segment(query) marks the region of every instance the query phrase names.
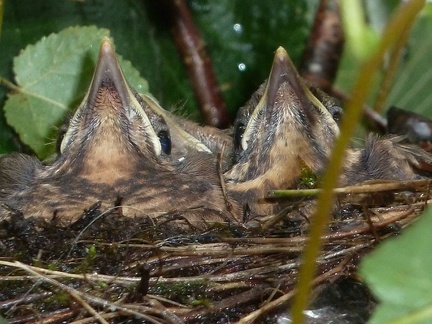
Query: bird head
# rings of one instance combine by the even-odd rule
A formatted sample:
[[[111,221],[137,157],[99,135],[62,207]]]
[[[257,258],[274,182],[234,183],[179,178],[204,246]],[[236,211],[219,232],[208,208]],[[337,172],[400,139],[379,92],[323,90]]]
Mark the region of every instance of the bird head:
[[[156,162],[171,154],[171,141],[169,128],[162,116],[155,114],[150,115],[145,112],[139,101],[140,97],[128,84],[124,76],[110,41],[105,39],[101,45],[96,67],[89,89],[82,102],[69,122],[69,125],[60,145],[60,162],[64,161],[67,169],[76,171],[86,175],[93,181],[100,182],[112,182],[125,175],[118,170],[132,169],[137,164]]]
[[[336,137],[340,131],[331,110],[326,108],[322,102],[327,97],[318,91],[315,96],[299,75],[286,51],[281,46],[276,51],[268,80],[256,91],[248,102],[239,110],[234,127],[235,159],[233,168],[226,173],[226,178],[234,192],[259,192],[258,196],[264,197],[266,190],[277,188],[291,188],[299,178],[303,167],[308,167],[313,173],[318,173],[324,168]]]

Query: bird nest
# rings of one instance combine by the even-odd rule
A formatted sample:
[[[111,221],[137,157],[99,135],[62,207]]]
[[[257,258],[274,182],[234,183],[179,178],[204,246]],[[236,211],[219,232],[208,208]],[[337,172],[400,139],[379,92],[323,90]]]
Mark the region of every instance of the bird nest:
[[[181,212],[174,210],[163,218],[156,220],[145,217],[124,217],[119,208],[102,212],[96,203],[76,222],[66,227],[12,212],[11,220],[1,222],[0,297],[1,314],[11,323],[52,322],[95,323],[123,323],[138,322],[153,323],[242,322],[277,322],[282,318],[289,318],[289,305],[293,298],[303,249],[307,242],[309,219],[292,217],[288,213],[266,217],[256,226],[246,227],[229,224],[217,224],[205,230],[185,227],[181,222]],[[338,278],[353,277],[358,261],[381,241],[397,233],[415,219],[428,203],[430,181],[423,180],[406,183],[376,184],[355,187],[339,192],[337,207],[323,237],[323,247],[317,260],[317,274],[313,282],[315,288],[315,299],[326,300],[321,297],[330,292],[323,286],[336,282]],[[365,293],[365,298],[370,311],[374,304],[373,297]],[[308,204],[312,200],[304,200],[294,205]],[[376,197],[384,199],[377,204]],[[329,305],[335,310],[338,305]],[[370,192],[374,192],[372,202]]]

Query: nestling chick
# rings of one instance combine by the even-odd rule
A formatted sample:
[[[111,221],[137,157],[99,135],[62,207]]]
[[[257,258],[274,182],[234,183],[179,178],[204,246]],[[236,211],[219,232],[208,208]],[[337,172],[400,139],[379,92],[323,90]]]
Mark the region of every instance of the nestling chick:
[[[209,176],[214,176],[218,177],[219,163],[222,170],[228,169],[232,164],[233,145],[231,137],[225,132],[213,127],[202,126],[177,116],[162,108],[154,99],[147,95],[140,95],[142,100],[140,101],[145,112],[150,115],[155,114],[159,115],[165,120],[170,131],[172,144],[171,157],[174,161],[178,161],[179,170],[190,173],[194,170],[199,174],[205,172]],[[201,167],[208,169],[201,171]],[[211,167],[213,172],[209,171]]]
[[[143,110],[141,99],[127,84],[109,40],[104,40],[101,47],[96,69],[87,94],[71,120],[60,147],[60,154],[54,162],[44,166],[32,158],[20,155],[2,157],[0,163],[0,220],[9,216],[11,211],[22,212],[25,217],[31,216],[44,218],[48,220],[55,219],[61,224],[69,223],[77,219],[96,202],[101,202],[102,210],[121,207],[125,216],[146,216],[156,219],[159,215],[176,211],[189,222],[199,224],[224,220],[226,215],[225,205],[217,177],[210,177],[202,170],[202,174],[191,177],[186,168],[170,157],[172,145],[169,127],[162,116],[148,114]]]
[[[283,202],[267,199],[267,191],[271,189],[287,189],[296,188],[299,182],[302,168],[306,168],[318,175],[325,169],[334,143],[339,133],[338,123],[343,111],[335,100],[318,89],[308,86],[299,76],[287,53],[283,48],[279,48],[276,52],[269,78],[253,95],[246,105],[239,110],[235,123],[235,133],[234,137],[235,155],[233,167],[224,174],[230,197],[238,203],[249,207],[253,216],[269,214],[275,212],[284,206]],[[401,143],[401,137],[391,136],[380,138],[376,136],[369,136],[363,149],[347,149],[344,170],[339,182],[340,186],[351,185],[370,180],[409,180],[420,179],[424,170],[431,171],[432,155],[414,145]]]
[[[403,143],[404,136],[397,136],[389,135],[380,138],[376,135],[369,135],[366,141],[364,149],[348,149],[344,169],[340,181],[340,186],[354,185],[369,180],[385,180],[400,181],[424,179],[431,176],[432,167],[432,155],[414,144]]]
[[[143,108],[146,112],[146,106],[151,108],[155,113],[162,115],[170,128],[172,137],[176,137],[178,145],[182,147],[174,152],[174,156],[185,154],[189,156],[194,155],[194,152],[200,151],[213,154],[214,158],[219,160],[218,154],[221,154],[220,161],[222,171],[226,171],[231,167],[233,162],[234,146],[233,140],[231,134],[232,130],[221,130],[217,128],[209,126],[202,126],[197,123],[175,115],[164,109],[153,99],[146,95],[141,95],[144,102]]]
[[[286,51],[280,47],[276,52],[269,78],[239,111],[235,123],[235,134],[234,141],[236,150],[234,165],[231,170],[225,173],[225,177],[230,195],[233,199],[249,206],[254,214],[260,215],[273,212],[279,207],[277,202],[265,199],[268,190],[278,188],[294,188],[299,179],[302,169],[306,167],[315,173],[319,173],[324,169],[334,141],[340,131],[337,124],[330,113],[316,97],[312,94],[298,74]]]

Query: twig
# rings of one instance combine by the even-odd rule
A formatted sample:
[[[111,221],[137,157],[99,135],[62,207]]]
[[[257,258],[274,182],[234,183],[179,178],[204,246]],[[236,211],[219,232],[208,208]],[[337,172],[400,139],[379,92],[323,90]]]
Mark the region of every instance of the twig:
[[[78,294],[73,291],[68,291],[69,294],[83,306],[83,308],[87,310],[91,315],[98,320],[103,324],[108,324],[108,322],[92,307]],[[62,283],[57,287],[61,288]],[[54,279],[53,282],[55,282]]]
[[[28,266],[18,261],[13,262],[13,264],[16,267],[28,272],[34,276],[33,280],[42,280],[51,284],[70,294],[74,297],[74,298],[78,296],[78,301],[85,300],[91,303],[105,308],[108,307],[122,311],[128,314],[131,314],[149,321],[152,323],[159,323],[152,318],[144,314],[136,312],[120,305],[113,303],[103,299],[75,289],[61,283],[53,279],[43,275],[32,269],[33,267]],[[95,317],[103,323],[108,323],[96,312]],[[93,311],[89,310],[93,313]]]
[[[194,23],[187,4],[184,0],[166,0],[160,3],[164,8],[167,14],[167,19],[172,19],[172,23],[171,30],[176,44],[186,66],[200,110],[206,124],[221,128],[229,127],[230,121],[213,69],[211,60],[206,51],[205,45],[197,27]]]
[[[198,319],[204,315],[211,313],[219,313],[224,311],[224,310],[233,308],[251,301],[260,297],[263,292],[264,285],[259,285],[237,295],[228,297],[220,301],[216,302],[211,305],[210,309],[206,309],[198,311],[191,312],[185,315],[183,318],[186,321],[191,321]]]
[[[329,93],[336,75],[343,49],[344,39],[341,23],[338,0],[321,0],[308,41],[305,51],[302,58],[302,62],[300,66],[300,74],[307,80],[324,91]]]
[[[259,309],[255,311],[240,319],[239,324],[245,324],[252,323],[259,317],[280,306],[285,303],[293,297],[296,293],[296,289],[294,289],[275,300],[265,305]],[[312,280],[312,286],[315,286],[323,282],[333,275],[343,272],[343,268],[345,264],[350,260],[346,259],[345,261],[340,263],[339,265],[319,276]]]
[[[396,181],[383,182],[343,187],[344,188],[334,188],[332,192],[337,195],[346,194],[372,193],[399,190],[412,190],[419,191],[419,187],[420,188],[424,186],[430,187],[431,182],[430,178],[426,180]],[[268,192],[268,197],[271,198],[293,197],[302,196],[300,197],[315,196],[320,195],[323,189],[308,189],[300,190],[294,189],[296,190],[272,190]]]
[[[176,324],[180,324],[184,323],[179,317],[166,307],[156,300],[149,300],[150,305],[154,307],[161,316],[169,320],[170,322],[171,323]]]
[[[290,207],[285,208],[269,219],[261,226],[262,230],[266,230],[273,227],[275,225],[280,221],[290,212],[296,208],[300,207],[299,206],[299,204],[295,204],[292,206],[288,206]]]
[[[71,322],[70,324],[79,324],[94,323],[94,318],[92,317],[88,318],[83,318],[83,319]],[[109,313],[107,313],[100,315],[105,319],[109,319],[117,317],[123,315],[119,312],[113,312]]]
[[[9,308],[16,305],[26,303],[31,303],[41,299],[43,299],[53,294],[54,293],[48,291],[46,292],[38,293],[26,295],[23,297],[7,300],[0,302],[0,309],[4,309]]]
[[[223,241],[230,243],[245,243],[262,245],[263,244],[277,244],[290,245],[288,244],[297,245],[305,242],[310,238],[307,236],[297,236],[299,237],[285,238],[274,238],[270,237],[264,238],[257,237],[241,238],[224,238]],[[354,236],[370,231],[370,227],[367,223],[365,226],[359,226],[349,231],[340,231],[336,233],[333,233],[322,235],[321,239],[324,241],[334,242],[333,241],[345,238]],[[374,221],[372,225],[376,228],[380,228],[396,222],[401,220],[405,218],[414,213],[414,207],[410,205],[407,209],[398,212],[392,211],[388,213],[392,215],[380,221]]]
[[[35,323],[39,324],[58,323],[66,323],[68,319],[78,314],[80,310],[76,309],[65,308],[63,309],[57,309],[53,311],[46,312],[40,313],[35,312],[31,314],[27,315],[23,315],[16,317],[11,318],[7,318],[8,323],[12,323],[16,324],[21,323]],[[94,318],[92,318],[92,319],[94,323]]]

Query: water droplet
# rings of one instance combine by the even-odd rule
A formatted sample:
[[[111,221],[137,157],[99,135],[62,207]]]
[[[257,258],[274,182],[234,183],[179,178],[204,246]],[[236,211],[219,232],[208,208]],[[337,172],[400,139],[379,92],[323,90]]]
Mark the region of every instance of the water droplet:
[[[243,26],[241,24],[237,23],[233,25],[233,29],[236,33],[240,33],[239,34],[243,32]]]
[[[308,67],[310,71],[316,73],[316,74],[321,73],[322,73],[322,65],[317,63],[312,63],[311,65],[310,63]]]
[[[244,71],[246,70],[246,65],[243,63],[239,63],[238,66],[239,71],[243,72]]]

